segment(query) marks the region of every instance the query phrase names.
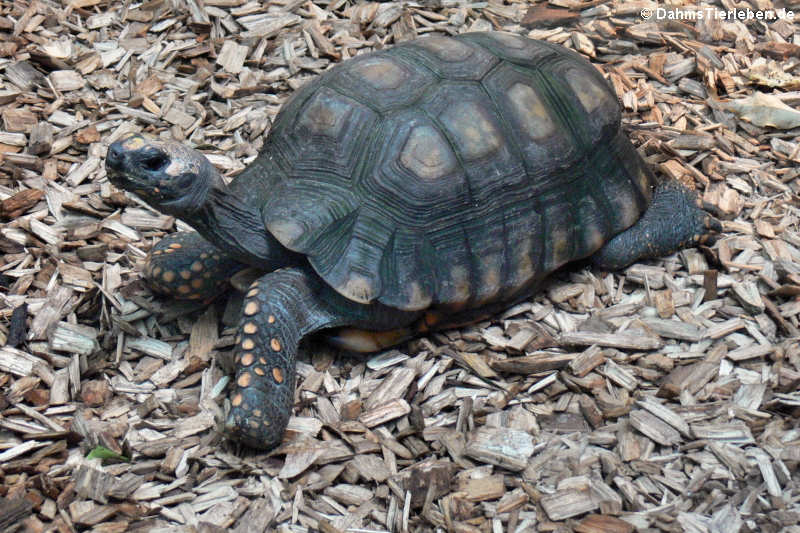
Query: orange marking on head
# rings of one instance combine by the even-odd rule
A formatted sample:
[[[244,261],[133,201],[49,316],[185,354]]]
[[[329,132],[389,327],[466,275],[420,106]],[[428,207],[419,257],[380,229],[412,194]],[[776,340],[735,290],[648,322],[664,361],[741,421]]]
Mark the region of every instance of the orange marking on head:
[[[255,373],[260,376],[264,376],[265,375],[265,371],[260,367],[255,367],[254,370]]]
[[[247,372],[245,372],[241,374],[237,380],[237,385],[240,387],[245,388],[249,386],[251,382],[252,376]]]
[[[254,354],[251,352],[247,352],[241,355],[241,364],[244,366],[250,366],[254,361]]]
[[[171,243],[169,246],[169,248],[178,249],[182,248],[182,245],[179,243]]]
[[[235,407],[241,406],[243,399],[241,394],[236,394],[231,400],[231,404]]]
[[[175,277],[175,272],[173,271],[167,271],[163,273],[162,278],[165,282],[170,283],[174,281]]]
[[[252,322],[247,322],[243,327],[243,329],[244,333],[248,334],[252,334],[256,333],[257,329],[257,326]]]
[[[243,341],[242,341],[241,345],[244,350],[252,350],[255,346],[255,344],[253,340],[248,338]]]
[[[191,284],[192,288],[196,289],[200,289],[203,285],[204,283],[202,279],[198,278],[193,280],[192,279]]]
[[[281,368],[277,367],[273,367],[272,372],[273,377],[276,382],[280,384],[281,383],[283,383],[284,377]]]
[[[273,323],[274,323],[276,319],[274,315],[269,315],[268,318],[268,323],[272,324]]]
[[[259,304],[253,301],[249,301],[246,305],[244,309],[244,314],[248,316],[251,316],[255,314],[259,311]]]
[[[192,275],[190,271],[186,270],[182,270],[179,274],[184,280],[186,280],[190,279]]]
[[[203,270],[204,269],[204,265],[199,261],[194,261],[190,267],[193,272],[199,272]]]
[[[191,293],[191,287],[188,285],[183,284],[185,285],[180,285],[177,290],[180,294],[185,295]]]
[[[281,346],[280,341],[276,338],[272,338],[270,342],[270,347],[271,345],[272,350],[277,352],[281,350]]]

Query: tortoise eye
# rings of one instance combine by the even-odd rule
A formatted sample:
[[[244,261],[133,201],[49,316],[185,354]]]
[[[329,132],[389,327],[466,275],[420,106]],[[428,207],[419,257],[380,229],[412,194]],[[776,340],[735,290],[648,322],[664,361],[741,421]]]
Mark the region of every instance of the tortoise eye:
[[[161,169],[165,167],[169,162],[169,158],[165,154],[161,153],[156,153],[148,155],[142,159],[141,164],[143,168],[149,171],[156,171]]]

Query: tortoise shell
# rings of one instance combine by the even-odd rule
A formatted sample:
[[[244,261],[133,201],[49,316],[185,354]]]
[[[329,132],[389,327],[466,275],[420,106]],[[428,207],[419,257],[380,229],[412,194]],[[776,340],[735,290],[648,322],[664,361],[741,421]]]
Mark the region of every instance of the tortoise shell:
[[[441,305],[452,309],[479,307],[494,302],[509,301],[562,264],[590,255],[612,237],[637,221],[651,199],[655,179],[621,131],[618,100],[599,72],[582,57],[559,46],[502,33],[467,33],[454,37],[428,37],[357,57],[331,69],[296,92],[279,113],[257,161],[231,185],[261,203],[265,226],[286,248],[305,254],[317,273],[342,295],[361,303],[377,302],[406,311]]]

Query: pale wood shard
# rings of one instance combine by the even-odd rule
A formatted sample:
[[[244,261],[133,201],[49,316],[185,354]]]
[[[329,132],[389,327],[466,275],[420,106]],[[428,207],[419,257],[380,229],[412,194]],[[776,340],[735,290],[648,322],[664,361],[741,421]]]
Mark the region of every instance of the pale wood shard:
[[[494,370],[501,372],[520,374],[532,374],[552,370],[559,369],[569,364],[574,360],[576,354],[563,354],[544,352],[534,354],[522,357],[514,357],[502,360],[496,360],[489,363]]]
[[[634,533],[634,526],[630,523],[616,517],[608,515],[590,514],[581,520],[575,528],[575,533]]]
[[[706,384],[717,376],[719,371],[720,363],[705,362],[705,361],[686,366],[676,367],[662,382],[658,392],[658,397],[677,397],[684,391],[694,394],[698,391]]]
[[[606,357],[600,347],[594,344],[573,358],[569,364],[571,371],[577,376],[582,378],[583,377],[606,361]]]
[[[526,468],[527,460],[533,452],[533,439],[530,434],[517,430],[502,428],[481,428],[472,433],[464,451],[467,456],[494,464],[516,472]]]
[[[651,414],[668,424],[680,432],[684,437],[688,438],[692,437],[691,429],[687,421],[677,413],[668,407],[658,402],[654,399],[650,397],[646,397],[636,402],[639,406],[643,408]]]
[[[411,412],[411,408],[405,400],[401,399],[394,399],[378,405],[369,410],[365,411],[359,416],[359,420],[366,426],[371,428],[377,426],[386,422],[406,415]]]
[[[579,345],[588,346],[595,345],[620,349],[641,350],[654,350],[662,347],[663,343],[658,337],[627,333],[618,333],[614,334],[608,333],[582,332],[572,332],[562,334],[560,338],[561,343],[567,345]]]
[[[639,410],[633,410],[629,413],[631,426],[654,441],[664,446],[671,446],[681,441],[680,434],[675,429],[647,411]]]
[[[458,484],[458,490],[464,493],[467,499],[475,502],[498,499],[505,494],[504,477],[502,474],[498,474],[484,477],[472,478],[468,478],[461,480]]]
[[[48,337],[50,348],[54,350],[85,355],[89,355],[99,348],[99,344],[96,339],[98,335],[97,331],[91,327],[73,324],[62,321],[55,325]]]
[[[752,434],[749,428],[743,422],[735,422],[733,423],[703,424],[692,424],[691,429],[696,438],[703,439],[716,440],[733,444],[751,444],[754,442]]]
[[[405,367],[401,367],[393,370],[388,375],[384,376],[377,388],[369,396],[363,406],[365,410],[369,410],[386,403],[391,400],[404,397],[416,374],[413,369]]]
[[[704,330],[691,323],[687,323],[677,320],[669,320],[652,318],[643,321],[652,331],[661,337],[696,342],[700,340],[704,337]]]
[[[577,488],[562,489],[541,498],[540,502],[548,517],[552,520],[558,521],[581,515],[585,513],[597,510],[600,506],[593,498],[589,487],[579,489]]]
[[[248,47],[239,45],[233,41],[225,41],[223,44],[216,61],[220,65],[227,71],[233,74],[237,74],[241,72],[248,52]]]
[[[629,391],[632,391],[636,389],[638,385],[638,381],[635,375],[628,370],[615,363],[613,360],[609,359],[606,362],[601,372],[611,381]]]
[[[167,343],[154,338],[144,337],[140,337],[136,338],[128,338],[126,342],[126,347],[131,350],[136,350],[149,355],[163,359],[168,361],[172,360],[173,347]]]

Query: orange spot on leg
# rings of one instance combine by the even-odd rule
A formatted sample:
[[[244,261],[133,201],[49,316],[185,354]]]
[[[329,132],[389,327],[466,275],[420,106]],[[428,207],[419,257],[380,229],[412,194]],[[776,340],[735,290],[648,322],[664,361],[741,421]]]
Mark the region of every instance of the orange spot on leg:
[[[260,367],[256,367],[255,369],[254,367],[254,373],[255,373],[260,376],[264,376],[265,375],[265,371]]]
[[[173,243],[169,245],[169,248],[176,249],[178,249],[182,248],[182,245],[178,243]]]
[[[249,386],[251,382],[252,376],[247,372],[245,372],[241,374],[237,380],[237,385],[240,387],[245,388]]]
[[[174,281],[175,279],[175,272],[173,271],[167,271],[163,273],[162,278],[165,282],[170,283]]]
[[[257,327],[254,323],[250,322],[247,322],[243,327],[243,329],[244,333],[248,334],[252,334],[256,333],[257,329]]]
[[[241,357],[241,364],[245,366],[250,366],[254,361],[254,354],[251,352],[245,352]]]
[[[231,403],[234,407],[239,407],[242,403],[243,399],[241,394],[237,394],[232,398]]]
[[[200,261],[194,261],[190,267],[192,271],[197,272],[199,272],[203,270],[204,266]]]
[[[283,383],[284,378],[282,370],[278,367],[274,367],[272,370],[272,374],[274,379],[278,384]]]
[[[185,285],[180,285],[177,290],[181,294],[185,295],[190,293],[192,288],[188,285],[183,284]]]
[[[182,270],[179,274],[182,279],[186,280],[190,279],[192,275],[190,271],[186,270]]]
[[[252,350],[255,346],[255,342],[251,339],[245,339],[241,344],[242,348],[245,350]]]
[[[192,288],[197,289],[199,290],[203,285],[204,284],[203,280],[198,278],[191,281],[191,284]]]
[[[269,315],[268,318],[268,323],[272,324],[272,323],[276,322],[274,321],[276,320],[274,315]]]
[[[246,305],[244,309],[244,314],[248,316],[251,316],[257,313],[259,309],[259,304],[253,301],[249,301]]]
[[[276,338],[272,338],[270,342],[270,345],[274,352],[275,350],[276,352],[281,350],[281,346],[280,341]]]

